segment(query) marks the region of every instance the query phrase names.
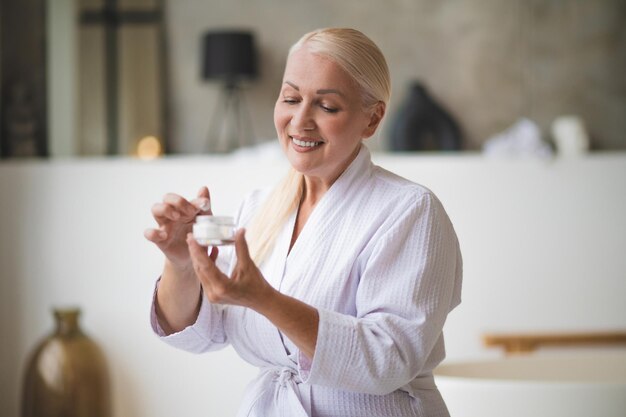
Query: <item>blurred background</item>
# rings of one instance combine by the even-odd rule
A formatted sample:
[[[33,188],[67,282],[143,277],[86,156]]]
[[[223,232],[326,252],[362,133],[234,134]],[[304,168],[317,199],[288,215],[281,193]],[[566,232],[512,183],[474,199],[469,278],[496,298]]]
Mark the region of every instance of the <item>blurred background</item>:
[[[374,149],[389,150],[391,124],[408,97],[411,85],[418,81],[452,115],[463,132],[462,150],[479,150],[490,137],[512,126],[522,116],[534,121],[549,142],[551,122],[564,114],[581,116],[594,150],[617,150],[626,148],[622,133],[626,128],[626,36],[624,26],[626,6],[621,0],[446,1],[332,2],[294,2],[119,0],[31,0],[18,2],[3,0],[2,54],[3,156],[19,154],[18,149],[11,150],[11,111],[21,103],[22,114],[30,111],[36,144],[20,152],[56,156],[133,154],[140,139],[154,134],[169,153],[195,153],[207,151],[210,118],[223,103],[220,80],[203,77],[203,36],[210,31],[249,31],[254,37],[256,75],[245,83],[245,107],[253,129],[247,142],[271,141],[275,136],[272,113],[289,46],[305,32],[319,27],[352,26],[368,34],[384,51],[391,70],[393,89],[387,120],[378,139],[370,144]]]
[[[272,113],[289,47],[305,32],[324,26],[356,27],[372,38],[387,56],[393,83],[392,100],[379,135],[368,142],[377,164],[430,188],[440,197],[458,232],[465,261],[464,301],[445,324],[449,360],[500,356],[500,350],[483,346],[481,337],[487,332],[529,332],[624,331],[626,327],[626,218],[626,2],[619,0],[473,0],[451,1],[405,0],[374,1],[236,0],[0,0],[0,322],[0,416],[19,416],[23,376],[32,348],[55,327],[50,313],[53,306],[80,306],[84,330],[101,346],[110,365],[114,416],[233,415],[244,387],[257,371],[241,361],[231,349],[199,357],[163,345],[150,332],[148,314],[154,284],[163,262],[158,252],[141,235],[152,223],[149,207],[169,191],[192,198],[202,184],[210,186],[217,214],[233,214],[246,192],[275,184],[288,169],[276,144]],[[223,42],[222,34],[250,34],[251,49],[228,47],[220,56],[206,38]],[[251,60],[225,74],[210,64],[222,60]]]

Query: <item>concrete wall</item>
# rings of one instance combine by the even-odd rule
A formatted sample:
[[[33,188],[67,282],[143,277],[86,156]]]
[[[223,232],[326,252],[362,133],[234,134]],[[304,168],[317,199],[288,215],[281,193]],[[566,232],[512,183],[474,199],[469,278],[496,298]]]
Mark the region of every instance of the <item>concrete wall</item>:
[[[159,251],[142,237],[143,230],[153,224],[149,208],[169,190],[191,197],[204,183],[211,188],[216,214],[233,214],[243,195],[252,189],[274,183],[287,169],[281,153],[252,154],[223,157],[174,157],[149,163],[128,159],[98,159],[0,162],[0,401],[0,416],[17,417],[22,376],[29,352],[53,327],[50,311],[53,306],[79,305],[83,310],[83,327],[106,352],[113,378],[114,417],[233,416],[244,388],[257,371],[239,359],[232,349],[198,356],[175,350],[156,340],[149,327],[148,314],[154,282],[163,264]],[[579,160],[490,160],[477,155],[455,156],[432,156],[374,155],[380,165],[431,188],[440,197],[455,226],[464,256],[463,304],[449,316],[445,331],[449,360],[498,355],[482,347],[480,337],[486,331],[585,331],[626,329],[626,258],[623,253],[626,243],[626,153],[594,154]]]
[[[460,121],[466,133],[466,149],[478,149],[489,136],[511,126],[519,117],[526,116],[537,122],[547,135],[550,123],[561,114],[578,114],[585,120],[597,149],[625,149],[626,111],[626,19],[626,3],[621,0],[464,0],[460,1],[400,0],[376,1],[372,0],[312,1],[305,0],[229,1],[180,0],[167,2],[171,64],[174,149],[180,152],[200,152],[206,143],[210,117],[216,106],[218,86],[201,82],[199,75],[200,37],[204,30],[229,27],[247,28],[256,31],[261,52],[261,79],[246,92],[257,136],[262,139],[275,138],[272,117],[273,105],[278,92],[287,50],[302,34],[314,28],[332,26],[349,26],[362,30],[378,43],[388,59],[394,84],[389,116],[397,109],[411,80],[418,79],[426,83],[432,92]],[[386,138],[384,131],[374,147],[385,148]]]

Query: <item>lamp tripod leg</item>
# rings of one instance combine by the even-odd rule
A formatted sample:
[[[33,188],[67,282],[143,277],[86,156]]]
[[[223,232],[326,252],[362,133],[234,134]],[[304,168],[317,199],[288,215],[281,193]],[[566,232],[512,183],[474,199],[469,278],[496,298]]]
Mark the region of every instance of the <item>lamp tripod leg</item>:
[[[226,137],[228,127],[227,124],[228,111],[231,104],[232,94],[230,90],[226,87],[220,89],[213,113],[210,122],[207,140],[206,150],[208,153],[217,152],[223,152],[228,151],[228,143],[224,144],[224,140],[228,140]]]
[[[254,144],[255,142],[250,115],[246,107],[242,91],[238,86],[227,85],[221,89],[218,98],[210,123],[206,149],[209,152],[227,152],[237,147],[243,147]]]
[[[242,133],[241,138],[242,142],[242,146],[251,145],[256,145],[256,139],[254,135],[254,131],[250,113],[248,108],[246,105],[245,98],[242,93],[240,93],[238,106],[240,115],[240,124]]]

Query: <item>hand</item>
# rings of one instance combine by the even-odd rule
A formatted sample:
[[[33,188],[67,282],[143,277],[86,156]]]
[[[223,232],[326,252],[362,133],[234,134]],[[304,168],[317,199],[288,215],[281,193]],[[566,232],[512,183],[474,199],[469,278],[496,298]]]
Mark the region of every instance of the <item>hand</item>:
[[[237,263],[230,278],[221,272],[215,264],[215,254],[209,256],[206,249],[198,244],[190,233],[187,237],[187,242],[194,270],[202,286],[204,292],[208,300],[213,303],[236,305],[259,309],[263,303],[270,302],[271,297],[276,291],[264,278],[250,256],[245,236],[245,229],[239,229],[235,237],[235,247],[237,258]]]
[[[242,228],[235,235],[235,246],[237,257],[237,262],[230,279],[217,268],[214,255],[209,256],[205,247],[200,246],[190,233],[187,240],[194,271],[209,302],[214,303],[236,305],[248,307],[265,316],[277,327],[311,360],[315,354],[319,325],[319,315],[317,309],[301,301],[283,294],[273,288],[265,279],[250,257],[245,237],[245,232]]]
[[[186,269],[191,267],[191,261],[187,244],[184,239],[192,229],[192,225],[197,215],[201,213],[206,214],[212,214],[210,207],[210,195],[207,187],[202,187],[199,191],[196,199],[189,201],[176,194],[169,193],[164,196],[162,202],[154,204],[152,208],[152,214],[159,227],[147,229],[144,233],[145,238],[156,244],[170,262],[177,268]]]

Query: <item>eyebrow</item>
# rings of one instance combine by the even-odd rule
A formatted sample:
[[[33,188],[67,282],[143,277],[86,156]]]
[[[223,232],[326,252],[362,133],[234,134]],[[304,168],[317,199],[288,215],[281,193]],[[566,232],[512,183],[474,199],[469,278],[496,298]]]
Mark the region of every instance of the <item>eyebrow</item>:
[[[320,89],[315,92],[318,94],[336,94],[340,96],[344,97],[344,94],[338,90],[334,89]],[[286,81],[283,83],[287,84],[296,90],[299,91],[299,87],[293,83],[289,81]]]

